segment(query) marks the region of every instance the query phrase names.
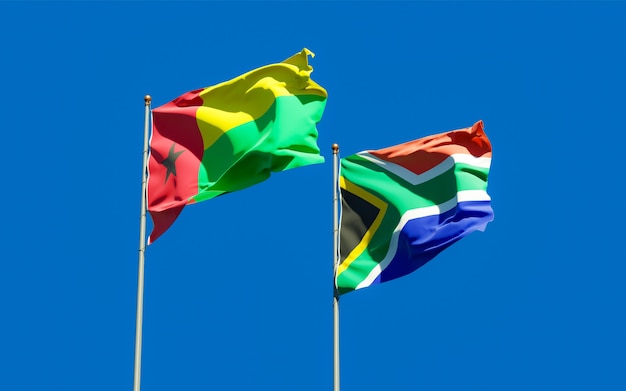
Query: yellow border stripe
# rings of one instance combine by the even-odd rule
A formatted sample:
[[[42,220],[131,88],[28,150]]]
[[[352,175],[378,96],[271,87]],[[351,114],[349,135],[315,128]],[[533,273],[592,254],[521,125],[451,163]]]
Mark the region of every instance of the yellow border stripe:
[[[386,213],[388,205],[382,200],[341,176],[340,179],[340,187],[360,197],[370,203],[379,208],[379,212],[376,218],[359,243],[339,266],[337,270],[337,277],[350,266],[351,263],[360,256],[362,252],[366,249],[375,233],[380,225]]]

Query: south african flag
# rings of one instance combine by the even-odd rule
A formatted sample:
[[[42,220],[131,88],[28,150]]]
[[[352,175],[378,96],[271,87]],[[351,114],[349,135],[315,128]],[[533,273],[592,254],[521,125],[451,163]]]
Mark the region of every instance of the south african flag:
[[[342,202],[340,232],[340,261],[335,276],[336,289],[341,294],[391,280],[409,274],[437,256],[440,252],[471,232],[484,229],[493,218],[490,197],[486,191],[492,153],[491,145],[483,130],[483,122],[479,121],[470,127],[431,136],[376,151],[366,151],[341,159],[340,185]]]

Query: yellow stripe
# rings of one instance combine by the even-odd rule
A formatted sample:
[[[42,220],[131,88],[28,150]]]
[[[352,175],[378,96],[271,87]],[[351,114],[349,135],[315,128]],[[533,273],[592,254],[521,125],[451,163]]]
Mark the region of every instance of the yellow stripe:
[[[315,55],[310,51],[305,49],[281,63],[269,65],[248,72],[234,79],[207,88],[200,92],[199,96],[203,99],[203,106],[199,107],[196,114],[196,120],[204,141],[204,149],[208,148],[223,134],[236,127],[259,118],[267,111],[278,97],[293,95],[315,95],[327,97],[327,93],[325,89],[310,79],[312,69],[308,64],[308,55]]]
[[[376,218],[359,243],[348,255],[344,261],[340,264],[337,270],[337,276],[347,269],[354,260],[358,258],[367,247],[383,219],[387,209],[387,203],[353,183],[347,180],[342,176],[340,179],[340,187],[356,195],[379,208],[379,212]]]

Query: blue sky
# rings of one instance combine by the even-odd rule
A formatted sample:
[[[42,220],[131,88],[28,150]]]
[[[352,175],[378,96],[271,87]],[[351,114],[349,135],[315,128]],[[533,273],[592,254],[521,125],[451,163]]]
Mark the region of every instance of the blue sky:
[[[256,390],[315,391],[332,389],[332,143],[339,143],[341,155],[389,146],[442,131],[466,127],[482,118],[494,152],[489,187],[496,219],[483,232],[470,235],[409,276],[341,297],[341,381],[343,390],[626,390],[625,283],[623,180],[624,111],[626,107],[626,2],[337,2],[0,2],[0,28],[2,61],[0,105],[4,158],[0,199],[4,206],[0,247],[0,390],[132,390],[136,298],[144,95],[151,94],[155,108],[190,90],[222,82],[249,70],[282,60],[306,47],[315,52],[313,78],[329,91],[328,105],[319,127],[319,144],[327,163],[281,173],[254,187],[186,208],[173,227],[146,252],[142,390]]]

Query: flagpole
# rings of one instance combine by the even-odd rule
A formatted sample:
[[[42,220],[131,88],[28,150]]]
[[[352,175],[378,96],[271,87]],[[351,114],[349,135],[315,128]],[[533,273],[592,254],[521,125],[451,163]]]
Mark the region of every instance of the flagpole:
[[[338,239],[338,195],[339,191],[338,186],[338,154],[339,148],[338,144],[332,144],[333,154],[333,237],[333,245],[334,249],[333,256],[333,279],[335,278],[339,262]],[[339,340],[339,296],[335,282],[333,282],[333,289],[334,293],[333,304],[333,317],[334,321],[333,328],[333,340],[334,362],[334,391],[340,391],[340,371]]]
[[[135,352],[134,369],[134,384],[133,391],[140,391],[141,363],[142,339],[143,307],[144,279],[145,247],[146,249],[146,197],[147,175],[148,150],[150,110],[151,98],[149,94],[144,97],[145,105],[144,136],[142,175],[141,201],[140,224],[140,233],[139,244],[138,267],[137,301],[136,324]]]

